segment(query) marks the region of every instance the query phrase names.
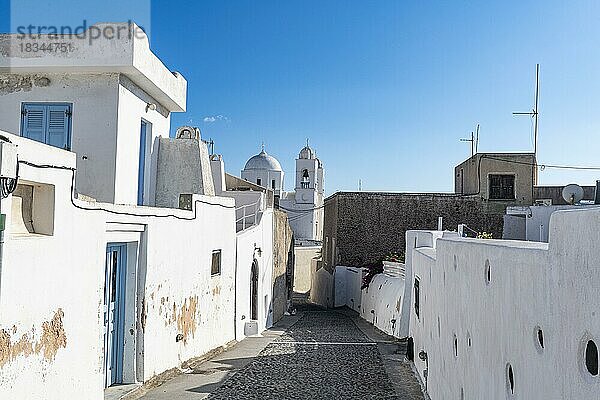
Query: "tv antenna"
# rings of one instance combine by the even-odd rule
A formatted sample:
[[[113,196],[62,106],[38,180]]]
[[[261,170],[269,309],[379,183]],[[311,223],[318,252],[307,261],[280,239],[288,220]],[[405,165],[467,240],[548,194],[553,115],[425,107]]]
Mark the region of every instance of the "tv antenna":
[[[471,144],[471,157],[475,154],[476,154],[478,150],[479,134],[479,124],[477,124],[476,131],[476,135],[472,130],[470,139],[468,138],[463,138],[459,139],[459,141],[464,142],[470,142]]]
[[[539,92],[539,78],[540,64],[536,64],[536,82],[534,102],[534,107],[532,111],[528,112],[513,112],[513,115],[526,115],[530,116],[534,118],[534,158],[537,159],[537,151],[538,129],[538,121],[539,113],[538,115]]]

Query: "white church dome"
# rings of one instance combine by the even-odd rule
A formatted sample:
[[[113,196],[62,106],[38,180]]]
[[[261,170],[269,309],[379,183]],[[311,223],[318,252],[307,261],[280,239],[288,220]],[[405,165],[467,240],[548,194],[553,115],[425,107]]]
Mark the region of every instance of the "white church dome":
[[[314,150],[307,145],[300,151],[299,155],[299,159],[313,159],[315,158],[315,154]]]
[[[270,155],[266,153],[263,149],[260,153],[252,157],[247,161],[245,165],[244,170],[265,170],[282,171],[281,165],[277,159]]]

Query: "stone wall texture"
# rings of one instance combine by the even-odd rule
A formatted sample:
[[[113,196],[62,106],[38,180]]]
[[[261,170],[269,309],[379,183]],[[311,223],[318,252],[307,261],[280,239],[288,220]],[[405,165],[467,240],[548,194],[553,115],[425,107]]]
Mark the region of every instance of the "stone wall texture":
[[[323,252],[323,261],[326,269],[332,272],[336,265],[359,266],[378,261],[391,251],[404,253],[406,231],[422,229],[431,230],[437,229],[438,217],[443,217],[443,229],[456,231],[458,224],[465,224],[474,231],[492,233],[494,238],[502,238],[503,218],[506,205],[499,203],[492,203],[475,196],[464,196],[449,194],[418,194],[396,193],[350,192],[338,192],[325,200],[325,218]]]
[[[294,237],[285,212],[278,210],[274,210],[274,221],[273,266],[273,322],[276,322],[283,316],[287,309],[288,300],[291,300],[294,272]]]

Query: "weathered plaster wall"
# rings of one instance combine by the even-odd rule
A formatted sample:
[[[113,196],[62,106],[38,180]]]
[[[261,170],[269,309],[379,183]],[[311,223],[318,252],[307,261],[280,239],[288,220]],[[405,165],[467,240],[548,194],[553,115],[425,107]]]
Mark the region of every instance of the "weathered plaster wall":
[[[226,198],[199,196],[196,212],[177,210],[125,206],[74,200],[77,207],[93,209],[85,210],[72,206],[70,193],[71,170],[41,169],[21,164],[20,175],[25,182],[55,185],[54,235],[16,235],[8,228],[0,280],[0,398],[40,398],[53,399],[76,398],[102,399],[103,395],[103,299],[106,244],[110,242],[127,243],[128,252],[125,330],[124,378],[126,382],[143,381],[201,355],[234,339],[234,320],[235,245],[234,200]],[[76,155],[2,132],[18,145],[20,159],[40,164],[75,167]],[[212,250],[222,250],[220,275],[211,276]],[[7,213],[7,222],[11,217],[10,197],[1,201],[1,211]],[[141,216],[119,215],[114,212],[139,214]]]
[[[535,170],[533,166],[535,163],[535,156],[531,153],[478,153],[463,162],[455,167],[455,194],[476,195],[484,199],[489,199],[489,174],[515,174],[515,199],[509,204],[528,205],[532,204],[533,198],[533,185],[536,184]]]
[[[273,250],[274,254],[273,269],[273,323],[277,322],[284,314],[288,309],[288,304],[291,300],[292,294],[292,283],[294,279],[295,251],[294,253],[294,238],[292,230],[288,222],[288,217],[285,212],[278,210],[274,210],[274,221]]]
[[[115,173],[119,76],[115,73],[97,74],[25,74],[21,75],[11,74],[0,75],[0,129],[16,135],[21,135],[21,107],[23,102],[64,102],[73,103],[72,128],[71,143],[73,152],[77,153],[77,166],[78,172],[77,191],[102,201],[112,202],[115,196],[114,185]],[[35,85],[42,78],[47,78],[49,82],[43,86]],[[31,86],[22,84],[24,82],[33,82]],[[137,163],[134,170],[137,172]],[[139,141],[139,128],[137,132]]]
[[[295,254],[294,263],[294,278],[293,291],[299,293],[308,293],[311,289],[312,274],[315,269],[316,260],[320,258],[322,246],[296,246],[294,249]]]
[[[330,308],[334,307],[335,296],[334,289],[335,285],[334,278],[334,274],[330,273],[326,268],[324,268],[321,260],[314,260],[312,264],[314,269],[312,269],[311,276],[311,287],[309,299],[312,303]]]
[[[411,262],[415,277],[420,280],[419,316],[415,315],[414,298],[411,302],[410,334],[414,339],[416,356],[422,350],[427,353],[427,363],[416,357],[415,366],[433,400],[453,398],[520,399],[596,399],[600,383],[597,376],[592,376],[585,367],[585,346],[588,340],[600,341],[600,321],[594,317],[600,305],[597,293],[600,283],[597,272],[600,253],[597,244],[600,237],[600,210],[596,209],[557,211],[552,217],[549,243],[467,239],[455,237],[438,239],[436,247],[407,248],[412,254]],[[509,388],[509,365],[513,375],[514,391]],[[543,347],[538,339],[538,328],[542,331]]]
[[[211,196],[215,194],[212,174],[205,174],[197,165],[210,165],[205,144],[195,139],[172,139],[167,137],[158,139],[158,159],[156,193],[156,206],[178,208],[179,204],[179,195],[183,193],[197,193]]]
[[[157,142],[159,136],[169,137],[170,113],[153,98],[124,76],[117,73],[73,73],[68,74],[44,74],[0,75],[0,129],[17,135],[21,135],[21,107],[23,102],[63,102],[72,103],[71,150],[77,154],[77,191],[100,201],[122,204],[137,204],[137,191],[141,120],[150,123],[146,147],[146,158],[145,205],[153,205],[156,172]],[[147,109],[147,103],[157,104],[157,111]],[[38,82],[42,78],[48,78],[42,87]],[[32,82],[30,87],[22,82]]]
[[[502,238],[503,216],[504,210],[490,211],[487,205],[475,198],[450,195],[432,194],[373,193],[367,192],[339,192],[325,200],[325,222],[323,258],[327,270],[336,265],[346,265],[359,266],[379,260],[392,251],[403,252],[405,247],[405,232],[412,229],[436,229],[439,216],[443,217],[443,225],[445,229],[457,229],[458,224],[465,223],[473,230],[490,232],[497,238]]]

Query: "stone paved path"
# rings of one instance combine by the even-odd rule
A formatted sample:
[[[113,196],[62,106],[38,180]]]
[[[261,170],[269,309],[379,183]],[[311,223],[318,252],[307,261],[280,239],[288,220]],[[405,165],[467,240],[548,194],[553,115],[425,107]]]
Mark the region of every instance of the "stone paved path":
[[[320,311],[321,312],[308,312],[279,339],[266,347],[255,360],[227,381],[208,398],[214,400],[238,398],[251,399],[401,399],[394,389],[386,372],[377,344],[366,337],[348,317],[340,313]]]
[[[201,393],[210,393],[209,400],[237,399],[374,399],[423,400],[423,395],[409,365],[404,362],[398,342],[389,342],[390,338],[377,333],[366,335],[363,331],[374,330],[366,323],[359,329],[351,316],[342,312],[318,310],[308,308],[296,323],[270,341],[256,356],[248,359],[246,363],[222,382],[195,388],[185,384],[186,375],[179,378],[180,382],[173,386],[187,389],[175,391],[167,387],[162,391],[160,387],[143,399],[199,399]],[[387,374],[392,373],[393,382]]]

